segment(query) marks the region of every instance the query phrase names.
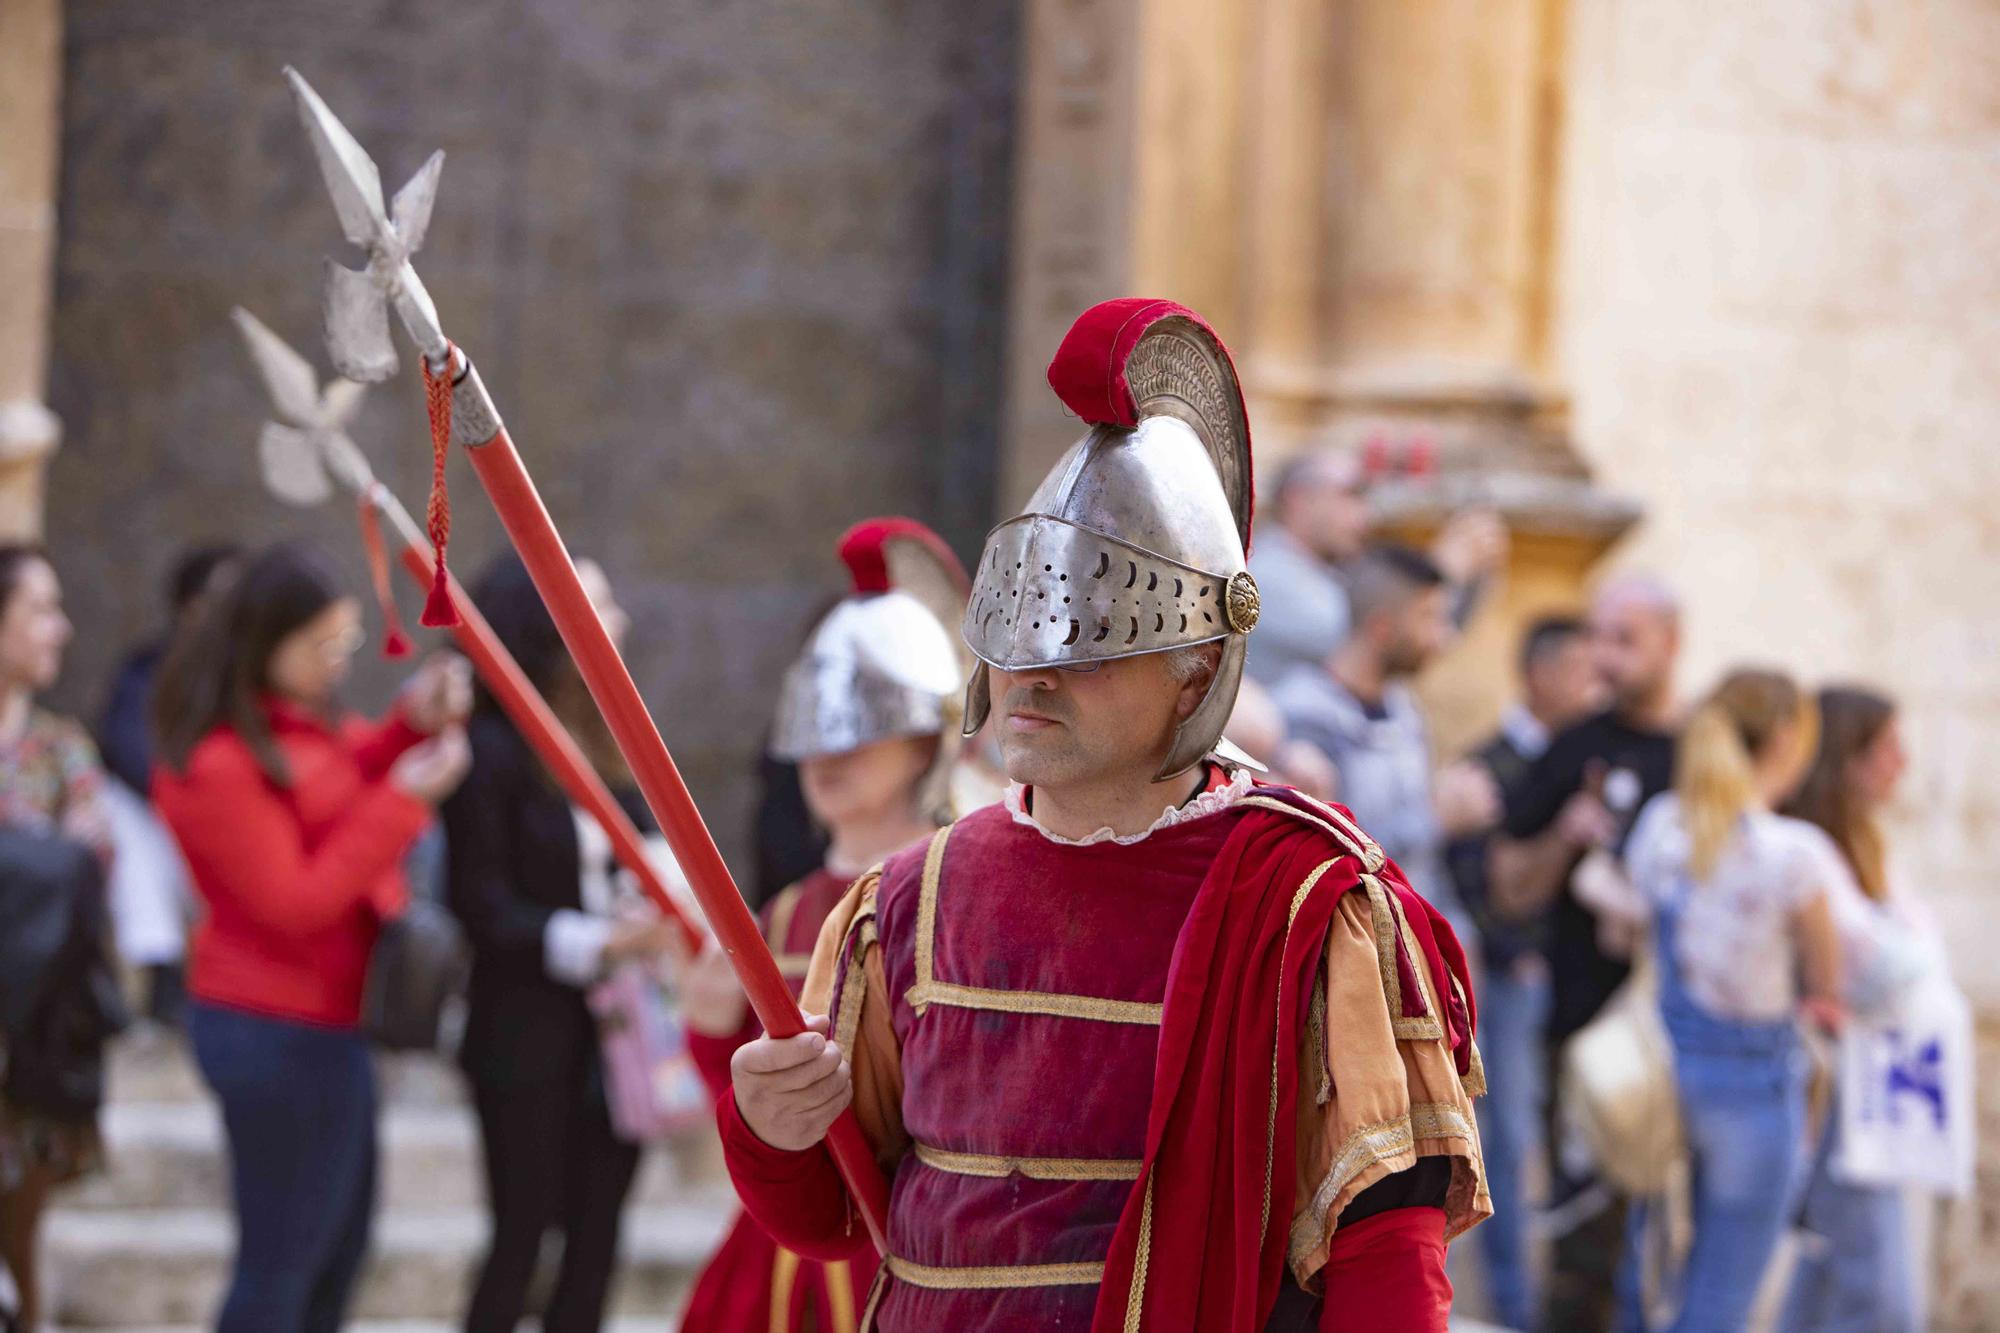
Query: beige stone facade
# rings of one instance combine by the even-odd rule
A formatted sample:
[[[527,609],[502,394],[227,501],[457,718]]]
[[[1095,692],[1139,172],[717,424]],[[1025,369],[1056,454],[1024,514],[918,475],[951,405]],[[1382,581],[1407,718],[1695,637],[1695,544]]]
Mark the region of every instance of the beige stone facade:
[[[1913,884],[1941,919],[1961,979],[1987,1014],[2000,1011],[2000,967],[1992,947],[2000,847],[2000,670],[2000,385],[1990,360],[2000,321],[2000,270],[1989,243],[2000,227],[2000,10],[1982,1],[1833,4],[1804,0],[1694,6],[1676,0],[1601,0],[1572,7],[1561,339],[1562,374],[1573,395],[1575,439],[1609,484],[1644,499],[1648,518],[1618,559],[1667,572],[1691,599],[1690,686],[1746,658],[1780,662],[1811,677],[1875,681],[1900,698],[1913,762],[1895,845]],[[1957,1329],[2000,1326],[2000,1286],[1990,1264],[1999,1242],[2000,1104],[1988,1095],[1981,1205],[1950,1219],[1942,1318]]]
[[[0,540],[39,536],[42,522],[42,477],[45,461],[59,439],[59,422],[44,404],[53,267],[60,72],[60,0],[0,0]]]

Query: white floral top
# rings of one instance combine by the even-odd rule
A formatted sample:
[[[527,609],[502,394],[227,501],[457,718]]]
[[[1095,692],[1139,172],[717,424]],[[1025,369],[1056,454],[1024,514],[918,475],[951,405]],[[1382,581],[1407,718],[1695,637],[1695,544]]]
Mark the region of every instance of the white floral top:
[[[1804,821],[1759,810],[1745,814],[1711,874],[1697,883],[1688,870],[1691,848],[1676,796],[1669,792],[1653,799],[1642,812],[1624,856],[1634,887],[1653,908],[1677,904],[1681,907],[1674,956],[1692,998],[1717,1017],[1748,1022],[1780,1021],[1792,1015],[1799,996],[1798,957],[1791,923],[1799,911],[1850,874],[1835,845],[1820,828]]]

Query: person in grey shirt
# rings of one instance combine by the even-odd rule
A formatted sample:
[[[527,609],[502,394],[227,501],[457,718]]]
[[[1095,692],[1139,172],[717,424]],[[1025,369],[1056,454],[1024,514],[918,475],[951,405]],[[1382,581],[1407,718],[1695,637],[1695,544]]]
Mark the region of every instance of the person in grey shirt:
[[[1375,513],[1368,493],[1372,475],[1357,455],[1341,450],[1311,449],[1288,461],[1277,475],[1269,512],[1250,553],[1249,567],[1259,589],[1263,613],[1245,665],[1251,679],[1272,688],[1296,667],[1322,668],[1348,635],[1353,620],[1341,568],[1363,553]],[[1437,535],[1429,552],[1450,585],[1447,599],[1453,623],[1462,628],[1477,607],[1486,582],[1505,562],[1508,546],[1505,525],[1492,509],[1473,507],[1453,515]]]
[[[1476,932],[1446,869],[1445,848],[1449,839],[1492,824],[1499,815],[1499,798],[1489,775],[1475,765],[1457,764],[1434,774],[1426,718],[1408,682],[1442,651],[1453,637],[1447,580],[1431,558],[1409,548],[1383,545],[1350,562],[1345,575],[1353,629],[1325,662],[1297,665],[1282,677],[1273,695],[1295,736],[1322,749],[1338,770],[1340,798],[1407,874],[1413,886],[1445,914],[1469,951],[1476,947]]]
[[[1246,668],[1251,678],[1269,689],[1296,667],[1320,668],[1348,634],[1349,600],[1335,567],[1362,551],[1370,521],[1363,467],[1351,454],[1313,449],[1290,460],[1278,474],[1270,507],[1273,518],[1258,530],[1248,564],[1259,591],[1262,610],[1258,632],[1251,638]]]

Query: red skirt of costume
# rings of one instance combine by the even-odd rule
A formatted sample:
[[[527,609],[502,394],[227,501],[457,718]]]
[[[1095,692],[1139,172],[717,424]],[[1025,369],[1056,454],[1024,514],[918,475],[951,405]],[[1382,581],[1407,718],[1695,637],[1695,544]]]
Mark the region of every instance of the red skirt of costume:
[[[746,1214],[739,1212],[728,1235],[699,1278],[679,1327],[685,1333],[855,1333],[879,1263],[871,1252],[848,1262],[826,1263],[804,1259],[778,1245]],[[801,989],[819,929],[850,883],[821,868],[773,898],[760,916],[782,973],[796,998]],[[689,1035],[695,1057],[716,1096],[729,1095],[729,1056],[761,1030],[753,1017],[742,1032],[726,1039]]]

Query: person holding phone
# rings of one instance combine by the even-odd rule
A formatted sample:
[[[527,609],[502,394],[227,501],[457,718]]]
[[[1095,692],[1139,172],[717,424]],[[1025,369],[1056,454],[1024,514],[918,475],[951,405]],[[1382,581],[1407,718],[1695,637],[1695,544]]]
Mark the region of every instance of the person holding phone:
[[[366,1249],[374,1197],[377,1101],[368,1045],[358,1028],[369,958],[383,923],[401,913],[409,897],[400,862],[466,772],[470,673],[462,659],[440,655],[419,667],[384,720],[372,724],[346,714],[337,698],[364,637],[360,609],[323,556],[309,547],[282,543],[254,553],[174,639],[156,687],[153,716],[158,745],[152,798],[186,857],[204,914],[193,937],[189,975],[189,1031],[199,1068],[222,1105],[239,1241],[232,1279],[216,1323],[219,1333],[330,1333],[340,1327]]]

